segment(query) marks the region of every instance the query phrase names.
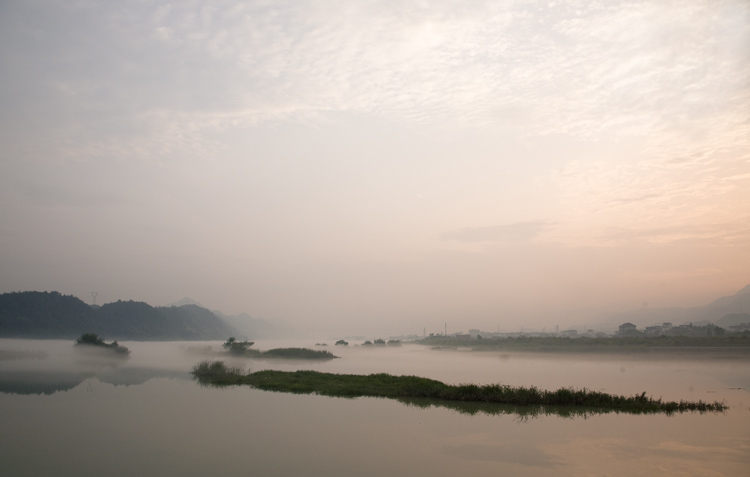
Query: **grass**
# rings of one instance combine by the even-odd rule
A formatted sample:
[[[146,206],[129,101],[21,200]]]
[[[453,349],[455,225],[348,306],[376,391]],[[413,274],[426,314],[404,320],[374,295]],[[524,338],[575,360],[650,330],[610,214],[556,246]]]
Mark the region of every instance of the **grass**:
[[[514,387],[499,384],[489,385],[450,385],[431,379],[413,376],[395,376],[387,374],[355,375],[325,373],[313,371],[301,371],[289,372],[266,370],[247,374],[236,368],[227,368],[222,361],[210,363],[205,361],[193,368],[192,374],[204,384],[223,385],[249,385],[262,390],[307,394],[316,394],[335,397],[379,397],[396,399],[411,405],[433,401],[459,403],[497,404],[534,407],[541,410],[556,407],[586,409],[600,412],[649,413],[663,413],[670,414],[690,411],[705,412],[722,412],[728,408],[721,402],[664,401],[647,397],[645,392],[631,397],[613,395],[594,391],[563,388],[553,391],[542,390],[535,387]]]
[[[238,357],[260,359],[289,359],[312,360],[326,360],[339,358],[328,351],[322,350],[314,350],[303,348],[278,348],[265,351],[261,351],[253,349],[246,349],[241,351],[231,350],[226,352],[233,357]],[[217,353],[216,356],[221,356],[223,353]]]
[[[313,359],[322,360],[334,359],[338,357],[325,350],[314,350],[303,348],[277,348],[260,353],[260,357],[294,359],[302,359],[309,360]]]
[[[236,341],[235,337],[231,337],[221,346],[231,355],[240,357],[259,358],[277,358],[292,359],[315,360],[325,360],[338,358],[330,352],[323,350],[313,350],[305,348],[278,348],[269,350],[264,352],[250,348],[255,343],[248,341]]]
[[[205,380],[203,379],[213,380],[235,375],[239,375],[243,374],[243,368],[226,366],[224,362],[220,361],[211,362],[207,361],[203,361],[191,369],[191,374],[199,380]]]

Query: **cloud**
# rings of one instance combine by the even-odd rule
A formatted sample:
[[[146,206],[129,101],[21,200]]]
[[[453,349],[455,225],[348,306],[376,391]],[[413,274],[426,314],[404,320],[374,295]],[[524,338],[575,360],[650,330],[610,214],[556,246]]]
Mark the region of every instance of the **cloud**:
[[[446,240],[453,240],[461,242],[510,242],[510,243],[531,241],[541,233],[549,229],[553,224],[546,221],[526,221],[496,226],[478,227],[465,227],[446,232],[440,235],[441,239]]]
[[[418,2],[360,2],[342,7],[319,1],[245,3],[226,0],[218,6],[156,3],[137,6],[58,4],[9,8],[8,25],[16,14],[35,18],[38,28],[13,25],[4,47],[9,82],[32,67],[40,73],[33,85],[18,84],[19,91],[33,104],[41,89],[57,98],[48,105],[70,115],[60,133],[78,142],[100,142],[99,149],[126,149],[86,132],[95,124],[99,133],[145,124],[138,136],[167,137],[161,148],[180,153],[178,131],[187,131],[194,142],[201,142],[199,133],[267,121],[304,121],[329,111],[351,111],[384,117],[394,121],[452,127],[489,128],[512,125],[522,135],[563,133],[582,138],[623,137],[668,132],[672,139],[660,139],[659,147],[676,147],[684,137],[700,129],[712,135],[712,144],[746,144],[746,134],[735,134],[739,125],[746,124],[750,93],[746,86],[749,31],[739,19],[750,19],[750,9],[745,2],[727,2],[721,7],[689,1],[681,8],[644,2],[610,2],[583,6],[566,2],[478,2],[468,8],[451,1],[433,2],[428,7]],[[23,56],[15,55],[24,41],[38,48],[24,47]]]
[[[750,137],[750,4],[744,0],[660,2],[632,0],[597,2],[520,0],[512,2],[404,1],[329,2],[324,0],[180,2],[4,2],[0,8],[0,63],[4,87],[0,89],[0,214],[18,239],[44,250],[75,222],[53,221],[59,213],[108,233],[106,241],[80,227],[82,240],[71,240],[67,257],[95,242],[118,256],[122,238],[164,228],[162,238],[124,243],[130,251],[145,244],[154,257],[173,250],[178,239],[185,257],[231,256],[235,258],[292,261],[411,260],[433,250],[480,251],[475,257],[457,253],[456,262],[491,263],[485,258],[509,252],[491,244],[556,244],[528,251],[539,263],[540,275],[554,275],[552,254],[580,246],[581,259],[565,267],[586,269],[587,253],[616,253],[618,245],[668,244],[696,250],[687,257],[698,257],[705,243],[748,245]],[[32,225],[17,209],[20,203],[36,214]],[[0,255],[15,256],[6,239]],[[320,301],[337,302],[321,288]],[[103,228],[95,217],[106,217],[111,226]],[[148,270],[154,260],[132,264]]]
[[[673,226],[630,228],[615,227],[607,230],[600,238],[604,243],[619,244],[626,242],[640,241],[655,244],[666,244],[681,241],[697,240],[724,246],[739,245],[745,246],[750,244],[750,216],[740,220],[724,223],[693,224]]]

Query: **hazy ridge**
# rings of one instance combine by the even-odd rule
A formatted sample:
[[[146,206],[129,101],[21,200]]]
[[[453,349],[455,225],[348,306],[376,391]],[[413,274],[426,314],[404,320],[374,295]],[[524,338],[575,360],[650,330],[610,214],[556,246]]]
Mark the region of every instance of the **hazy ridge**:
[[[704,306],[685,308],[680,307],[660,308],[644,308],[613,314],[606,320],[615,326],[625,322],[630,322],[639,326],[647,326],[669,322],[676,325],[690,323],[697,325],[712,323],[722,326],[733,326],[748,321],[743,315],[750,314],[750,286],[749,284],[733,295],[721,297]],[[734,317],[730,315],[741,315]]]
[[[57,292],[43,292],[30,291],[0,294],[0,337],[63,339],[72,339],[85,332],[94,332],[109,339],[132,340],[212,340],[225,339],[229,336],[239,334],[237,330],[207,309],[194,305],[155,307],[143,302],[120,300],[100,306],[90,306],[76,297],[64,295]]]

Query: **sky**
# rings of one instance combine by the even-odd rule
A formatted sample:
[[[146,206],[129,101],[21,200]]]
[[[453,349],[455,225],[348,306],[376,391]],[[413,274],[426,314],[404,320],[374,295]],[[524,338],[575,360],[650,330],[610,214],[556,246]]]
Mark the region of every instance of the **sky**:
[[[54,290],[100,304],[121,299],[164,305],[188,296],[211,309],[284,321],[303,330],[322,332],[401,333],[516,330],[576,326],[621,309],[702,305],[750,284],[750,3],[744,0],[612,1],[316,1],[131,1],[127,2],[0,0],[0,291]]]

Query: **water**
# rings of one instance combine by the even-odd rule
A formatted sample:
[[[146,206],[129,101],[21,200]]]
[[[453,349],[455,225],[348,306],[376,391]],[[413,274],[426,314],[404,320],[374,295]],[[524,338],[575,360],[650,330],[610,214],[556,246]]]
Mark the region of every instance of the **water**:
[[[669,400],[723,400],[731,408],[724,414],[638,415],[611,414],[568,418],[554,415],[526,418],[517,414],[464,414],[445,407],[421,408],[386,399],[364,398],[346,399],[264,392],[247,387],[214,388],[200,386],[189,377],[188,370],[203,358],[189,351],[209,345],[219,351],[221,343],[121,343],[133,350],[130,359],[120,364],[78,356],[68,341],[0,340],[0,399],[0,475],[18,476],[155,475],[166,476],[221,475],[304,476],[462,475],[617,476],[650,475],[731,476],[750,475],[750,367],[747,358],[658,359],[651,357],[541,355],[437,351],[414,345],[397,348],[327,347],[342,358],[324,363],[232,360],[230,364],[259,369],[313,369],[330,372],[363,374],[377,372],[425,376],[451,383],[531,385],[549,389],[569,386],[629,395],[642,392]],[[258,342],[254,347],[311,346],[313,342],[292,343]],[[45,357],[20,352],[46,352]]]

